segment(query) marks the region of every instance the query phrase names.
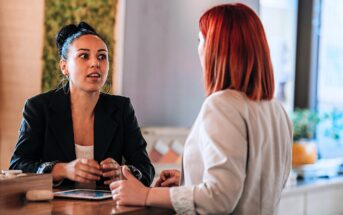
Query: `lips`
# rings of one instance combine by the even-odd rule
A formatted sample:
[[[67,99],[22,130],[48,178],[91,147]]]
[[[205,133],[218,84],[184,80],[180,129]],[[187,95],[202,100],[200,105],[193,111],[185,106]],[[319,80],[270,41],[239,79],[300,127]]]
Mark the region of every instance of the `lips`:
[[[101,76],[102,75],[98,72],[93,72],[89,74],[88,73],[87,77],[94,78],[100,78]]]

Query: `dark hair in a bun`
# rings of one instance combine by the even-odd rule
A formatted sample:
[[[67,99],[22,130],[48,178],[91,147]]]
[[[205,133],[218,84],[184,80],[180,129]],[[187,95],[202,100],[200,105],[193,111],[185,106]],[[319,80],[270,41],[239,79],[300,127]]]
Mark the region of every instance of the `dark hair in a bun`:
[[[83,35],[85,35],[89,34],[98,36],[103,42],[107,45],[106,41],[95,31],[95,29],[85,22],[80,22],[77,26],[74,24],[70,24],[65,26],[60,29],[56,35],[56,43],[59,53],[60,58],[65,59],[67,59],[67,53],[69,45],[77,38]]]

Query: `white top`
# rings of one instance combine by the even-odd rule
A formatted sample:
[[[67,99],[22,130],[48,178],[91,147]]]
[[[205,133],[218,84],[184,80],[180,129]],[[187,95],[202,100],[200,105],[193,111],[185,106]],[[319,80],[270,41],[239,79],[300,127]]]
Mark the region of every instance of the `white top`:
[[[90,159],[94,159],[94,145],[88,146],[84,146],[76,144],[75,143],[75,148],[76,158],[83,158]]]
[[[249,99],[241,93],[233,90],[224,90],[213,94],[206,99],[187,139],[185,144],[182,167],[181,187],[171,187],[170,194],[173,207],[178,214],[250,214],[261,215],[276,214],[281,193],[290,171],[291,165],[292,126],[282,106],[277,101],[263,101],[257,102]]]

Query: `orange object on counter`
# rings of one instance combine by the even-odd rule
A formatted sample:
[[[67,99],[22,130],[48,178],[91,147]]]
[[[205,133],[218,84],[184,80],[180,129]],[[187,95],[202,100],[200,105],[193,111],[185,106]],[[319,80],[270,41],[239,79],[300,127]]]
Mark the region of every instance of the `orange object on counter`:
[[[308,141],[304,142],[294,142],[292,146],[292,165],[295,166],[308,164],[312,164],[316,162],[317,160],[317,148],[315,143],[313,142]]]

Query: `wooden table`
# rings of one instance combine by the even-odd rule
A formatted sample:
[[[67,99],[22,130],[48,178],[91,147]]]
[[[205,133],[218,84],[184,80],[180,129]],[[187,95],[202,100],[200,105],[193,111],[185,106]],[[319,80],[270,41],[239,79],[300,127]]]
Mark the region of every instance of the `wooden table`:
[[[53,214],[57,214],[62,215],[66,214],[77,215],[85,215],[92,214],[96,215],[119,214],[129,214],[136,215],[154,214],[165,215],[176,214],[173,210],[158,208],[148,207],[150,208],[142,207],[132,207],[116,206],[112,200],[91,201],[87,200],[60,199],[59,199],[55,199],[47,202],[28,202],[24,200],[20,202],[14,202],[4,207],[0,208],[0,215],[15,214],[26,215]]]
[[[84,200],[56,198],[51,201],[43,202],[29,202],[25,200],[24,193],[22,196],[15,198],[7,199],[6,202],[0,205],[0,215],[15,214],[24,215],[55,214],[62,215],[66,214],[75,215],[90,215],[125,214],[142,215],[147,214],[152,215],[156,214],[161,215],[165,215],[176,214],[173,210],[161,208],[147,207],[131,207],[117,206],[112,199],[102,200]],[[75,187],[62,187],[64,188],[54,189],[54,191],[59,191],[68,189],[72,189]]]

